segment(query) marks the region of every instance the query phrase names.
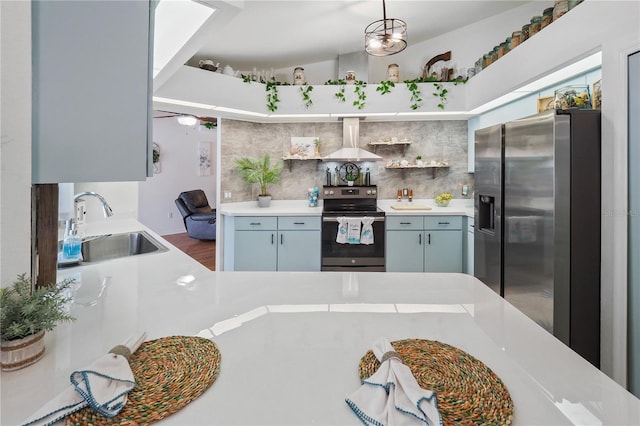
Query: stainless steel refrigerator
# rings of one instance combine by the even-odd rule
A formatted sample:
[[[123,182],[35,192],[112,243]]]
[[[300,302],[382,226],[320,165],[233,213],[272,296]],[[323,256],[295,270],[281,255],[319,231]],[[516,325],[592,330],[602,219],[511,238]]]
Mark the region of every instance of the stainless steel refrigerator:
[[[600,112],[596,110],[555,110],[475,131],[475,193],[474,274],[509,302],[599,368],[600,354],[600,192]]]

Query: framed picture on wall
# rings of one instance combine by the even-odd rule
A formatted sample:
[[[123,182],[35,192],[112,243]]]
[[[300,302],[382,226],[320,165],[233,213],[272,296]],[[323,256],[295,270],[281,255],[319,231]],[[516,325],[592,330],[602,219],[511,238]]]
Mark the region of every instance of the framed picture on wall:
[[[601,79],[593,83],[592,88],[592,108],[595,109],[601,109]]]
[[[545,97],[542,97],[538,98],[537,103],[537,113],[540,113],[545,111],[552,110],[554,107],[554,96],[549,96]]]
[[[209,176],[211,173],[211,160],[210,143],[206,142],[200,142],[198,146],[198,176]]]

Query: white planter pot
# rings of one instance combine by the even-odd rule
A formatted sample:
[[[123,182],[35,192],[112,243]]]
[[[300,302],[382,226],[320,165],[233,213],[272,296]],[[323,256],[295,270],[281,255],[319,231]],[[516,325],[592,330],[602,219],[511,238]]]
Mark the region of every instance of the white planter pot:
[[[271,196],[258,196],[258,206],[261,207],[268,207],[270,206]]]
[[[45,352],[44,338],[45,332],[40,330],[40,332],[21,339],[0,342],[0,362],[2,371],[10,371],[20,369],[35,363],[43,357]]]

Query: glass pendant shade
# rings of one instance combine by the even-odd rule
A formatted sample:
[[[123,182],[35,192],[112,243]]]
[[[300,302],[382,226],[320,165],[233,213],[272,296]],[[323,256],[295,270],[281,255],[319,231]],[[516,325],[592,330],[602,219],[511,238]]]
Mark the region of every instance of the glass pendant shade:
[[[392,18],[386,19],[386,9],[384,0],[383,1],[383,19],[374,22],[368,25],[365,30],[365,49],[367,53],[373,56],[389,56],[400,52],[406,48],[407,44],[407,25],[403,20]]]
[[[181,125],[190,126],[195,125],[197,121],[197,118],[192,116],[180,116],[176,119]]]

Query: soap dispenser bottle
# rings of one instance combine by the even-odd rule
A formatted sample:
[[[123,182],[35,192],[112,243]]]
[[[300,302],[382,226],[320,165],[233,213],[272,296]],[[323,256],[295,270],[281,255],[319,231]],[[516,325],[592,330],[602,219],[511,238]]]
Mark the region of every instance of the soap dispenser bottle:
[[[70,218],[67,222],[65,230],[65,235],[62,246],[63,256],[67,259],[76,259],[80,257],[81,251],[81,239],[78,234],[76,223]]]

